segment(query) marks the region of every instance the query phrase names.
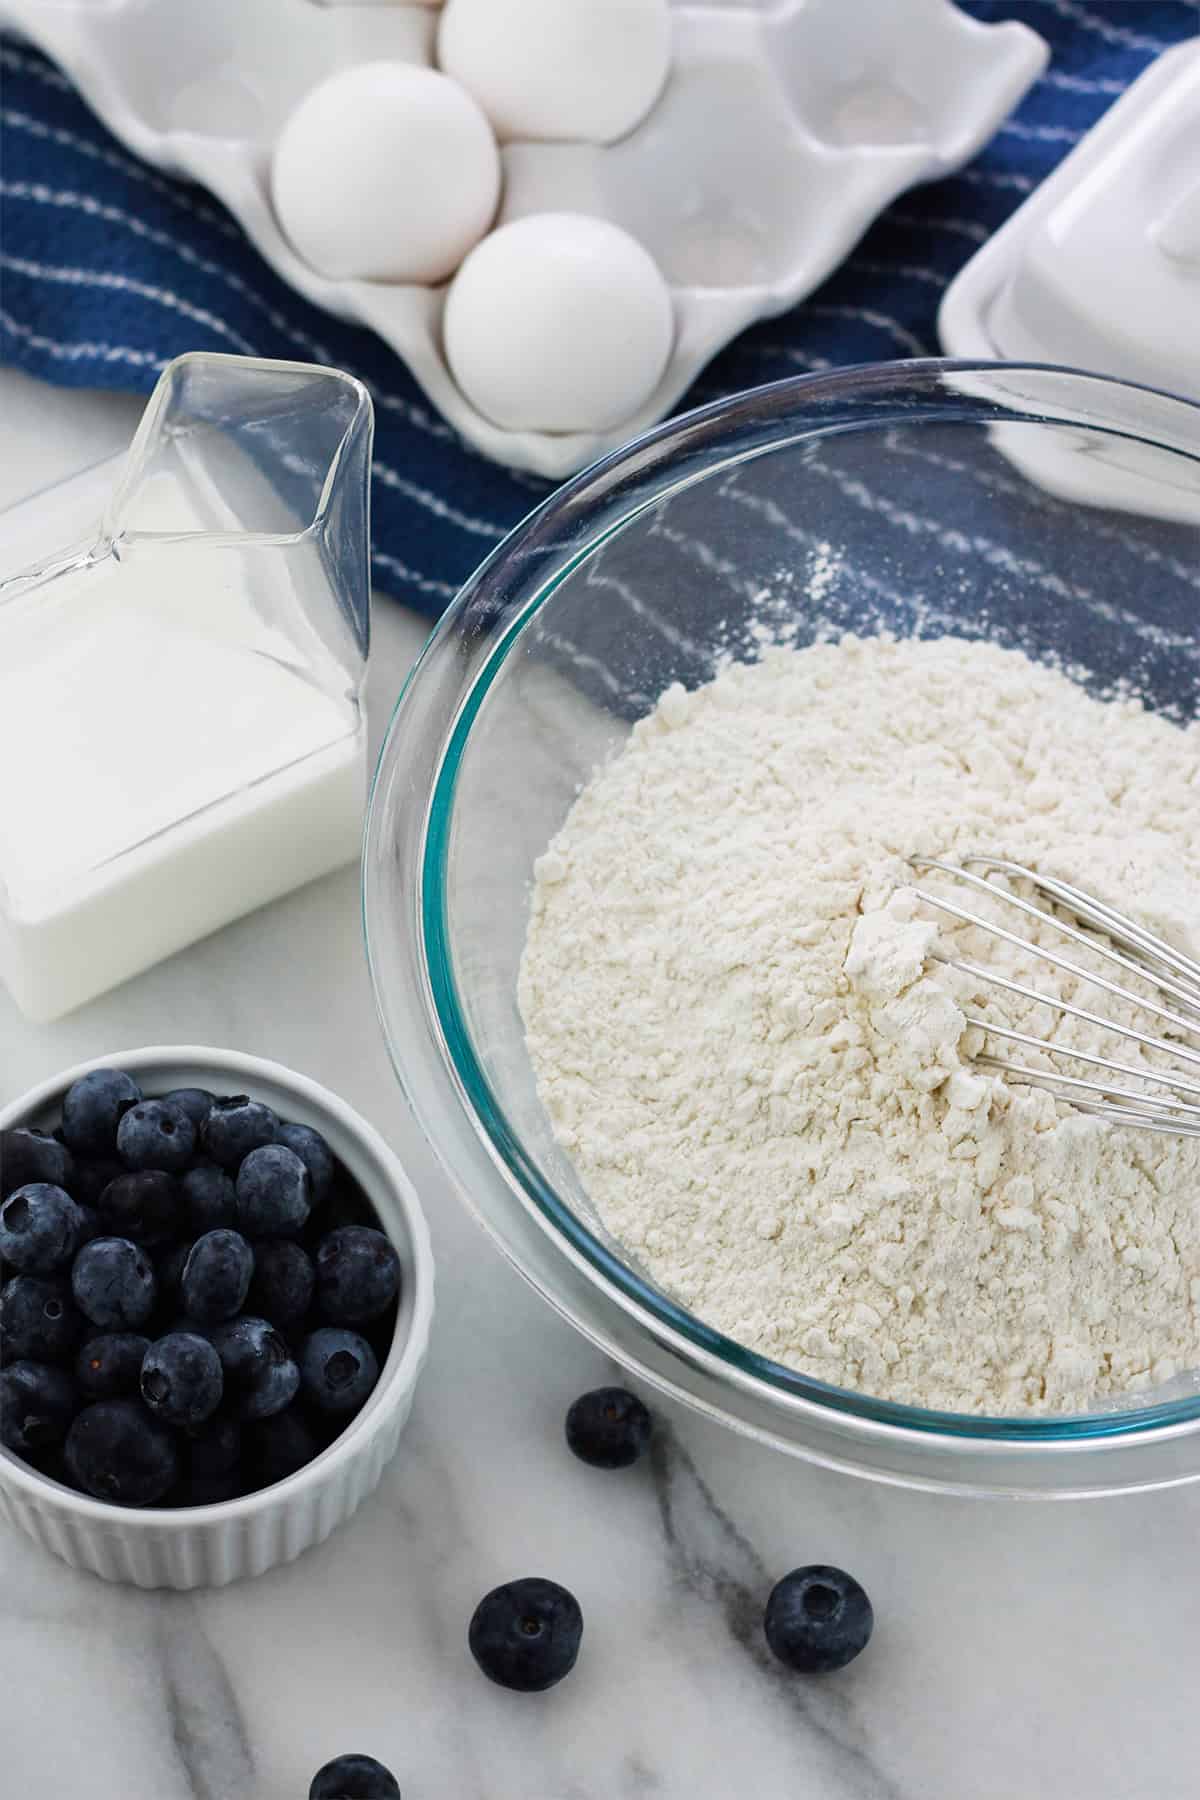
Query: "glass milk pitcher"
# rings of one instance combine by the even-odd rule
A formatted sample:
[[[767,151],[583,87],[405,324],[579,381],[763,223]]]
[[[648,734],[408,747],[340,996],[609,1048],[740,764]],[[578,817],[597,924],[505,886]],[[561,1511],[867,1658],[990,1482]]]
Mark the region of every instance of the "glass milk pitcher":
[[[357,856],[365,792],[366,742],[362,700],[369,635],[369,475],[373,424],[370,399],[360,383],[332,368],[191,353],[164,369],[129,451],[0,515],[0,976],[29,1017],[53,1019],[228,921]]]

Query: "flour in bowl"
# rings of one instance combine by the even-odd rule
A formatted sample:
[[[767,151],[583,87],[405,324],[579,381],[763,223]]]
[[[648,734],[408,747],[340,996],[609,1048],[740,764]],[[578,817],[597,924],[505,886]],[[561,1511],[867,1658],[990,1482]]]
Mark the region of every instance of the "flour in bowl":
[[[1094,890],[1194,956],[1200,951],[1200,728],[1181,728],[1126,700],[1105,703],[1019,653],[950,637],[932,642],[846,639],[731,667],[695,693],[672,687],[583,791],[537,868],[519,995],[532,1065],[555,1132],[607,1227],[667,1293],[733,1339],[830,1383],[914,1404],[976,1413],[1068,1412],[1152,1387],[1200,1364],[1200,1142],[1112,1126],[977,1068],[966,1011],[1131,1061],[1127,1042],[944,969],[932,948],[1013,972],[1067,998],[1081,985],[917,904],[906,857],[994,851]],[[1088,988],[1086,1001],[1113,1018],[1147,1021]]]

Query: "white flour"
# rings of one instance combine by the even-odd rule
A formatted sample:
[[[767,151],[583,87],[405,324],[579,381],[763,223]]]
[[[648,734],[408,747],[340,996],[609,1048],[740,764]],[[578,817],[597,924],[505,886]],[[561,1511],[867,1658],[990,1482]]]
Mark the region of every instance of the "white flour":
[[[1195,955],[1200,945],[1200,729],[1182,730],[1128,702],[1104,704],[1018,653],[948,638],[933,643],[847,640],[732,667],[697,693],[672,688],[583,792],[538,867],[519,997],[540,1092],[559,1138],[609,1229],[665,1289],[732,1338],[830,1382],[907,1402],[966,1411],[1069,1411],[1159,1382],[1200,1363],[1200,1142],[1114,1128],[972,1068],[964,1009],[1046,1035],[1049,1010],[976,986],[926,958],[931,942],[1068,994],[1069,979],[914,906],[905,856],[993,850],[1095,889]],[[1130,1060],[1130,1047],[1074,1021],[1056,1035]]]

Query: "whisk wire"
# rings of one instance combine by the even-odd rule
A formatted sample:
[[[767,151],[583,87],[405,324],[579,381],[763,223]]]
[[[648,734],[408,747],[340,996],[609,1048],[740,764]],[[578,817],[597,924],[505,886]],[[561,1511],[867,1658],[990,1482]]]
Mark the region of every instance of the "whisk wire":
[[[1180,1058],[1200,1067],[1200,1053],[1187,1046],[1137,1030],[1067,1001],[1006,977],[975,963],[946,958],[934,952],[934,959],[972,977],[1043,1005],[1061,1014],[1078,1019],[1147,1048]],[[1133,996],[1105,982],[1104,987],[1132,1004],[1146,1004],[1150,1010],[1162,1015],[1162,1009],[1139,1001]],[[1075,1054],[1070,1046],[1045,1040],[1042,1047],[1067,1055]],[[994,1029],[985,1021],[977,1021],[986,1030]],[[1039,946],[1028,945],[1037,954]]]
[[[1164,1073],[1111,1059],[1073,1047],[1056,1046],[1039,1037],[977,1017],[968,1017],[967,1023],[991,1035],[1038,1051],[1054,1050],[1088,1066],[1103,1069],[1119,1075],[1132,1077],[1177,1091],[1200,1096],[1200,1084],[1174,1072]],[[1047,1081],[1054,1078],[1053,1071],[1044,1071]],[[1014,1064],[1003,1064],[1009,1068],[1016,1068]]]
[[[1131,1103],[1138,1108],[1165,1109],[1191,1115],[1200,1121],[1200,1106],[1170,1096],[1152,1098],[1116,1084],[1107,1084],[1037,1069],[987,1055],[981,1055],[975,1059],[977,1065],[1022,1076],[1032,1085],[1042,1085],[1053,1091],[1064,1088],[1076,1093],[1093,1095],[1113,1100],[1119,1104]]]
[[[1125,936],[1138,950],[1141,955],[1169,967],[1183,977],[1196,1003],[1200,1005],[1200,965],[1175,949],[1158,936],[1100,900],[1057,878],[1038,874],[1008,860],[985,857],[966,858],[968,863],[1028,880],[1032,885],[1094,927],[1118,941]],[[1091,939],[1086,940],[1092,949],[1103,949]],[[1153,979],[1149,971],[1142,972]]]
[[[1200,969],[1177,956],[1174,963],[1196,970],[1196,984],[1190,987],[1153,971],[1144,964],[1089,936],[1032,903],[965,868],[933,859],[913,858],[911,864],[951,874],[1042,923],[1048,923],[1073,942],[1188,1005],[1200,1009]],[[1096,928],[1112,937],[1122,934],[1132,939],[1138,932],[1148,945],[1141,954],[1159,956],[1157,945],[1168,955],[1175,956],[1161,941],[1108,909],[1062,884],[1038,877],[1016,865],[995,859],[969,858],[968,862],[986,862],[996,871],[1029,880],[1044,891],[1058,890],[1062,897],[1059,902],[1083,918],[1082,905],[1096,916]],[[1128,999],[1128,992],[1064,958],[954,904],[947,899],[918,888],[917,893],[923,901],[1024,948],[1033,948],[1046,960],[1084,980],[1108,988],[1112,993]],[[1200,1024],[1183,1023],[1186,1030],[1200,1033]],[[1162,1014],[1179,1024],[1176,1014]],[[1106,923],[1100,923],[1100,914],[1107,914]]]
[[[910,866],[919,871],[938,871],[993,897],[1056,931],[1197,1016],[1190,1018],[1142,992],[1133,992],[1104,975],[924,887],[915,890],[922,903],[998,939],[1160,1021],[1175,1033],[1200,1038],[1200,965],[1106,903],[1054,877],[1044,876],[1008,859],[977,854],[955,864],[939,858],[911,857]],[[1186,1093],[1200,1100],[1200,1084],[1173,1067],[1165,1070],[1123,1062],[971,1015],[966,1022],[989,1036],[1147,1084],[1165,1092],[1143,1093],[1118,1083],[1088,1080],[981,1052],[976,1064],[1004,1075],[1009,1082],[1042,1087],[1082,1112],[1119,1124],[1183,1136],[1200,1136],[1200,1106],[1178,1097]],[[1097,1013],[982,965],[934,951],[934,959],[974,980],[1042,1005],[1061,1017],[1077,1019],[1142,1048],[1200,1069],[1200,1051]],[[1027,884],[1057,908],[1075,917],[1076,925],[988,878],[996,873]]]

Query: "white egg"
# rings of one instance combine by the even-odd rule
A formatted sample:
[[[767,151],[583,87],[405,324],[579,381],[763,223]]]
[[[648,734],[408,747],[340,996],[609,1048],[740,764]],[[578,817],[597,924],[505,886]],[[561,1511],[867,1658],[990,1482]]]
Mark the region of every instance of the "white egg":
[[[470,253],[448,291],[443,324],[444,349],[452,374],[466,398],[492,422],[506,429],[554,432],[603,431],[627,422],[651,396],[663,375],[674,341],[672,298],[655,261],[633,237],[608,221],[576,214],[535,214],[500,227]]]
[[[646,115],[661,92],[669,71],[671,32],[669,0],[447,0],[439,22],[438,63],[476,96],[502,139],[582,139],[604,143],[625,135]]]
[[[330,77],[302,100],[283,127],[272,164],[272,194],[279,224],[295,250],[314,269],[331,278],[432,284],[446,280],[487,230],[495,214],[500,192],[500,158],[491,128],[479,105],[458,83],[436,71],[402,62],[362,63]]]

